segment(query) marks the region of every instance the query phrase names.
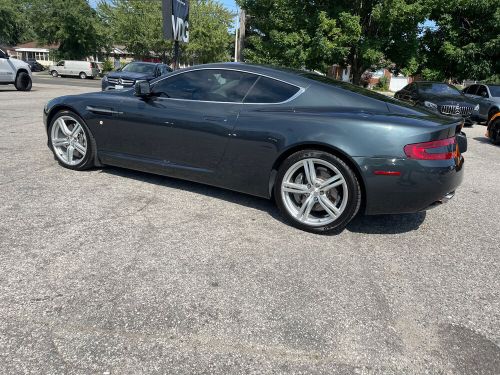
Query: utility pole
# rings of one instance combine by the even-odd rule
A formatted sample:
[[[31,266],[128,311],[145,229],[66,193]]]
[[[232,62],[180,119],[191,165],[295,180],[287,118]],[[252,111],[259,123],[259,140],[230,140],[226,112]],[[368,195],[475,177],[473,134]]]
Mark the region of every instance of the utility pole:
[[[242,52],[244,44],[245,33],[246,21],[246,15],[244,10],[240,8],[239,15],[239,21],[237,26],[235,30],[235,56],[234,61],[237,62],[242,60]]]

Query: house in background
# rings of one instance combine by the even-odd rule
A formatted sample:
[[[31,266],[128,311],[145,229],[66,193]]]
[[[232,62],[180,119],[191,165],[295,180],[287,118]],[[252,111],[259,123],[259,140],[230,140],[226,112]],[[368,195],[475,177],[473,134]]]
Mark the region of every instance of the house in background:
[[[349,64],[347,67],[343,67],[337,64],[335,64],[330,67],[329,68],[327,72],[327,76],[337,80],[340,80],[346,82],[350,82],[351,80],[351,67]]]
[[[52,60],[50,50],[56,49],[59,47],[56,45],[46,46],[40,45],[36,42],[28,42],[14,47],[15,55],[13,52],[12,56],[18,59],[25,61],[34,59],[41,64],[45,66],[48,66],[54,63],[53,58]]]
[[[374,72],[373,72],[369,81],[369,87],[372,88],[376,86],[379,82],[381,77],[385,76],[388,80],[389,84],[389,91],[394,92],[401,90],[405,86],[413,81],[412,77],[407,77],[400,74],[396,76],[391,73],[388,69],[380,69]]]

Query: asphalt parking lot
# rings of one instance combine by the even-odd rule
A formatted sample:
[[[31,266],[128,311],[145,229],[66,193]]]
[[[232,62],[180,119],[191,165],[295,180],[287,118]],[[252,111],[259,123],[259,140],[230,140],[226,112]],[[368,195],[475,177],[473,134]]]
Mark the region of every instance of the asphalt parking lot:
[[[283,223],[275,206],[266,200],[183,181],[115,168],[76,172],[59,167],[46,146],[46,136],[42,121],[42,108],[48,99],[60,95],[90,91],[98,88],[36,83],[31,93],[16,92],[13,87],[0,85],[0,372],[4,374],[226,374],[500,374],[500,147],[491,145],[484,136],[485,126],[478,125],[466,130],[469,139],[465,179],[452,202],[425,213],[356,218],[340,235],[327,237],[302,232]]]

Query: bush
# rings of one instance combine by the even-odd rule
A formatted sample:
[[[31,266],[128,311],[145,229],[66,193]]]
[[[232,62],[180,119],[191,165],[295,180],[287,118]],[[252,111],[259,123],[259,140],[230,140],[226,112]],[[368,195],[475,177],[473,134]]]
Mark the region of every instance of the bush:
[[[383,91],[388,91],[389,89],[389,80],[385,75],[381,77],[380,77],[379,81],[376,86],[377,89]]]
[[[113,70],[114,68],[114,66],[112,62],[108,59],[107,59],[103,62],[102,67],[103,74]]]

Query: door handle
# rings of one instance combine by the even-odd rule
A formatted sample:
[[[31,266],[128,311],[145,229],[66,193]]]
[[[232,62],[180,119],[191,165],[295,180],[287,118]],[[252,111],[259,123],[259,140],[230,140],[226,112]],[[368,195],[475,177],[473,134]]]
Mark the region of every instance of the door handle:
[[[203,116],[204,120],[212,122],[227,122],[227,118],[218,116]]]

